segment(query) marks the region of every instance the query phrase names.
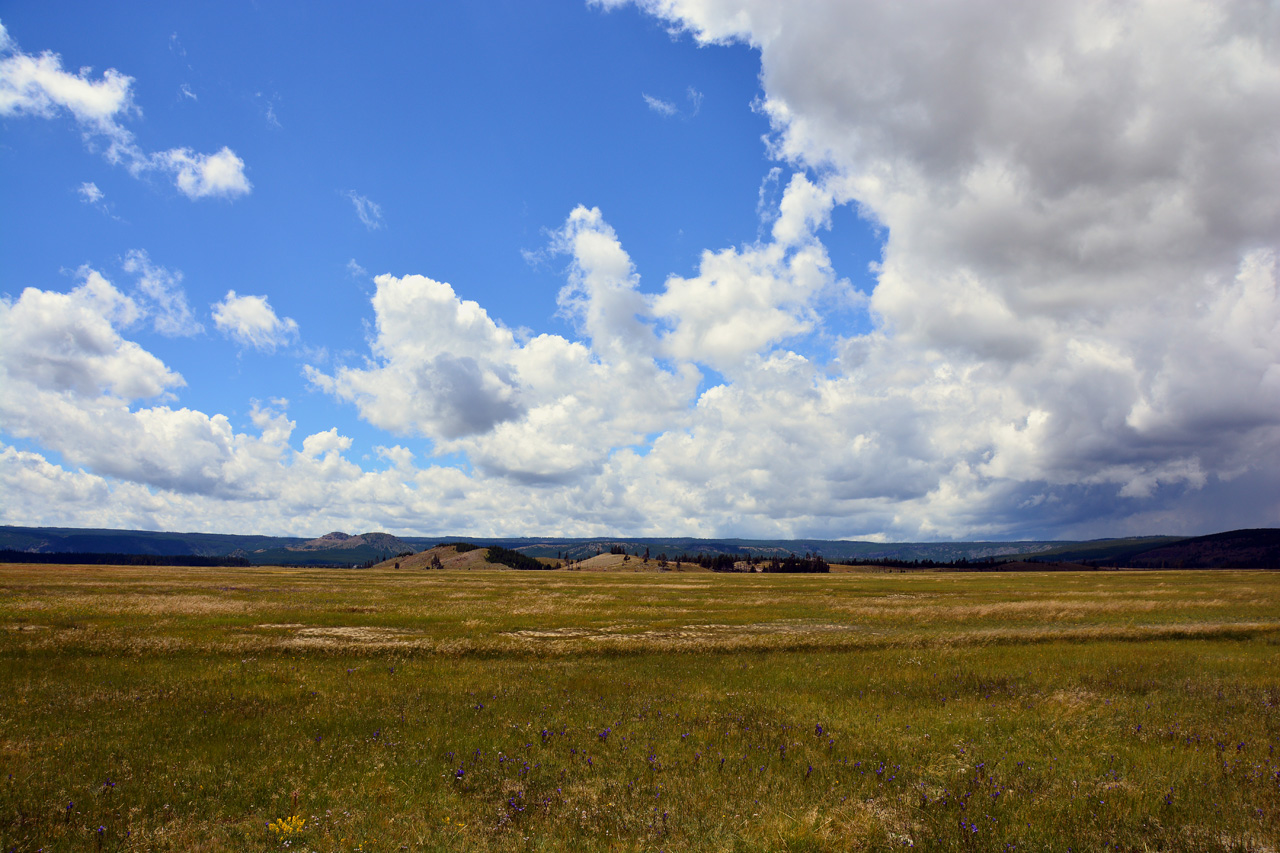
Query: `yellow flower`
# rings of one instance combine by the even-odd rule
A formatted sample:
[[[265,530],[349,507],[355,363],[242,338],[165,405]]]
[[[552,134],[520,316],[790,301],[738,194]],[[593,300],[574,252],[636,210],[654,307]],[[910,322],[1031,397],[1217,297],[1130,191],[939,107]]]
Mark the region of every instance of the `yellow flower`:
[[[305,827],[305,819],[298,815],[294,815],[286,818],[278,818],[269,825],[269,829],[278,835],[286,838],[294,835],[302,833]]]

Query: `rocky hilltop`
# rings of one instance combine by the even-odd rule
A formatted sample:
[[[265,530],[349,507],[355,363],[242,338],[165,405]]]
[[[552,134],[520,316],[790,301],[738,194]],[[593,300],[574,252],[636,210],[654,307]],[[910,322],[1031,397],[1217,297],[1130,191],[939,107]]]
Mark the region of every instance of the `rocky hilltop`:
[[[381,532],[375,532],[353,535],[338,531],[334,531],[312,540],[299,544],[287,546],[287,550],[300,552],[366,548],[389,553],[398,553],[417,550],[393,535]]]

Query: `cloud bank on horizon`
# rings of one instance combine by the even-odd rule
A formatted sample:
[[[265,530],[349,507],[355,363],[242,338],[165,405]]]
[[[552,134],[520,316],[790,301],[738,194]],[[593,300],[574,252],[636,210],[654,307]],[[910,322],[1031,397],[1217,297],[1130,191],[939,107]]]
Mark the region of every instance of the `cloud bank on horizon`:
[[[202,392],[140,338],[145,329],[197,351],[209,341],[184,289],[184,273],[158,266],[133,243],[116,249],[132,288],[110,270],[82,264],[66,292],[5,280],[20,293],[0,300],[0,523],[310,534],[329,529],[488,535],[672,535],[920,539],[1103,536],[1280,525],[1280,18],[1268,4],[1246,2],[901,4],[892,0],[642,0],[633,6],[704,54],[746,44],[758,59],[756,112],[769,122],[765,144],[780,191],[764,209],[757,239],[703,249],[694,269],[641,271],[609,215],[585,197],[544,233],[536,262],[564,267],[550,331],[468,297],[468,282],[421,268],[374,275],[364,342],[345,351],[273,309],[272,281],[226,282],[206,318],[242,352],[297,362],[278,394],[250,401],[246,424],[184,405]],[[25,54],[0,29],[0,115],[9,123],[72,117],[89,143],[134,175],[163,172],[185,198],[248,196],[273,179],[225,146],[210,156],[181,147],[146,155],[121,123],[133,113],[134,80],[119,71],[67,73],[55,53]],[[869,289],[842,272],[830,243],[849,209],[881,242]],[[367,197],[339,188],[333,216],[358,221],[367,241],[400,227]],[[616,96],[667,129],[683,107],[642,90]],[[286,398],[303,394],[328,409],[333,425],[299,433]],[[67,193],[97,204],[105,193],[80,174],[66,176]],[[690,84],[686,117],[702,121],[713,102]],[[348,421],[371,433],[362,459]],[[364,268],[341,246],[342,270]],[[632,4],[607,0],[592,15]],[[752,193],[765,175],[742,176]]]

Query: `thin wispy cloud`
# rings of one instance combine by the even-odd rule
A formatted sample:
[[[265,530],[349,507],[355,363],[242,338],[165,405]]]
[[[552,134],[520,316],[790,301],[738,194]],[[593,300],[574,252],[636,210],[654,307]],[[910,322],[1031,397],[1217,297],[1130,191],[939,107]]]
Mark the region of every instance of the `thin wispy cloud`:
[[[147,251],[134,249],[126,255],[123,265],[124,271],[136,275],[139,300],[152,320],[155,331],[168,337],[188,337],[203,332],[203,326],[196,320],[182,285],[183,275],[180,271],[172,271],[152,263]]]
[[[279,97],[276,93],[269,96],[260,91],[255,93],[254,97],[261,105],[263,116],[268,126],[278,131],[282,126],[275,108]]]
[[[673,103],[652,96],[646,93],[641,95],[650,110],[668,118],[677,114],[679,110]]]
[[[353,191],[348,191],[345,195],[351,201],[357,216],[366,229],[373,231],[383,227],[384,221],[380,205],[368,198]]]
[[[700,111],[704,96],[703,93],[690,86],[687,90],[687,98],[691,106],[691,110],[690,117],[697,116]]]
[[[89,204],[95,204],[101,201],[105,197],[103,192],[92,182],[84,182],[78,187],[78,192],[83,202]]]
[[[642,98],[650,110],[664,117],[682,116],[687,119],[695,118],[700,111],[704,96],[702,92],[691,86],[686,89],[687,111],[683,112],[675,102],[659,98],[642,92]]]

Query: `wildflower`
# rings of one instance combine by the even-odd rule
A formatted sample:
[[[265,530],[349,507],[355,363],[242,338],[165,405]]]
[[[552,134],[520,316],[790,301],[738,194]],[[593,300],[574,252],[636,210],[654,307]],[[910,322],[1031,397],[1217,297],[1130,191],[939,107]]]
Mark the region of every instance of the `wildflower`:
[[[284,818],[278,818],[274,821],[268,824],[268,829],[274,833],[280,838],[287,839],[293,836],[300,834],[304,831],[306,820],[300,816],[295,815]]]

